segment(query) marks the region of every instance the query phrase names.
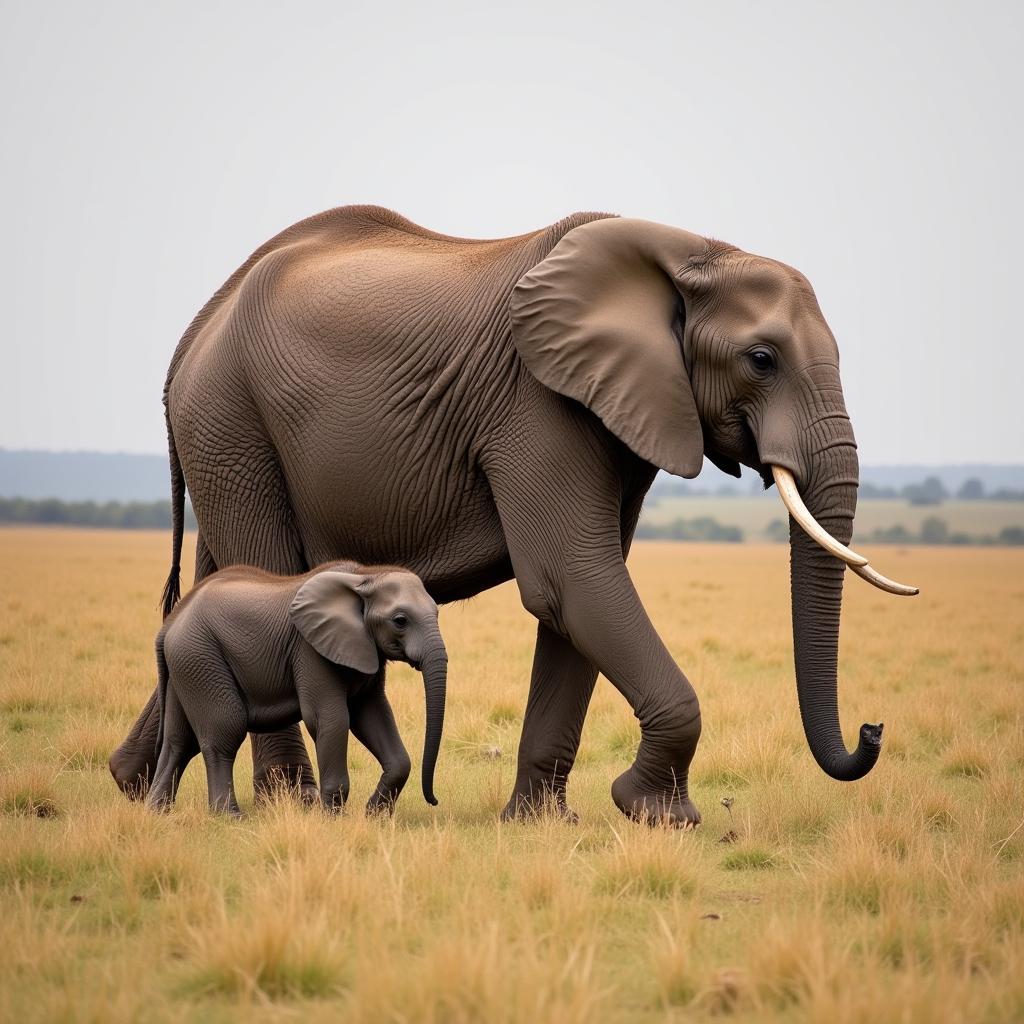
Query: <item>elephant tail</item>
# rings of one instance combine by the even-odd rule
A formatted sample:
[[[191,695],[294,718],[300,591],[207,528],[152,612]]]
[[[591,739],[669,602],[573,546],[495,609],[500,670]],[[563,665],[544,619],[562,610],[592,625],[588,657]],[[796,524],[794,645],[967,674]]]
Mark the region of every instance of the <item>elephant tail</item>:
[[[165,713],[167,705],[167,693],[169,677],[169,672],[164,649],[164,631],[162,628],[157,635],[155,646],[158,675],[157,698],[158,727],[155,750],[158,760],[162,748],[165,730]]]
[[[166,619],[180,598],[181,594],[181,558],[184,524],[185,481],[180,461],[178,457],[168,414],[167,421],[168,449],[171,479],[171,503],[173,536],[172,543],[172,561],[171,568],[162,592],[161,601],[163,616]]]

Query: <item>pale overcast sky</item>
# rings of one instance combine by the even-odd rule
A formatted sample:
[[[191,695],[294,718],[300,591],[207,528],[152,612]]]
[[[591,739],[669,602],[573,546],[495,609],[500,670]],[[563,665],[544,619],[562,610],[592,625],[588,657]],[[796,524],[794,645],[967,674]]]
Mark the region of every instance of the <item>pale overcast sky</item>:
[[[346,202],[378,202],[442,233],[487,237],[521,233],[582,209],[606,210],[682,226],[791,263],[809,276],[841,348],[846,395],[865,463],[1023,461],[1020,238],[1024,237],[1022,114],[1024,32],[1020,3],[481,3],[4,3],[0,97],[3,149],[1,281],[6,320],[0,342],[0,447],[150,452],[166,450],[160,394],[169,356],[192,315],[253,248],[297,219]]]

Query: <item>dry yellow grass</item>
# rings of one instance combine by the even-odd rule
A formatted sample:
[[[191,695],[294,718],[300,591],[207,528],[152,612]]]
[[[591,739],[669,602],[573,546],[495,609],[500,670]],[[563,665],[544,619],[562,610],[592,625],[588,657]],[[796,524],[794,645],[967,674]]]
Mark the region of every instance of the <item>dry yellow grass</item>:
[[[868,779],[846,787],[823,777],[801,737],[792,677],[785,547],[637,545],[630,564],[648,610],[702,697],[705,727],[692,778],[706,824],[693,834],[640,830],[613,811],[610,781],[630,761],[637,734],[629,709],[606,681],[599,682],[570,791],[581,822],[502,826],[495,818],[510,789],[534,631],[511,585],[441,613],[451,657],[449,715],[438,775],[439,808],[430,809],[411,784],[393,822],[366,821],[358,809],[337,820],[286,802],[253,809],[247,751],[238,762],[244,821],[215,820],[206,813],[200,762],[193,763],[174,813],[157,817],[119,795],[103,764],[153,687],[152,642],[169,541],[163,534],[0,530],[0,1020],[313,1020],[463,1022],[687,1020],[1006,1021],[1024,1018],[1024,823],[1024,551],[885,548],[877,554],[885,572],[923,587],[919,600],[894,600],[851,580],[844,619],[842,713],[850,744],[862,720],[887,722],[882,759]],[[420,681],[404,666],[391,672],[392,699],[410,751],[421,746],[422,720]],[[355,745],[351,772],[357,809],[377,779],[370,757]],[[731,818],[719,800],[734,797]],[[718,842],[732,828],[739,842]]]

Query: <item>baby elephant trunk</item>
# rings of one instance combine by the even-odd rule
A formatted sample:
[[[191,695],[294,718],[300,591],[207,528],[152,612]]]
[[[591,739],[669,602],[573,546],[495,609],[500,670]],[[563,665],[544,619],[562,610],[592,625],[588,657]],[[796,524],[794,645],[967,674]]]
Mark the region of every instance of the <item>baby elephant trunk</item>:
[[[426,722],[422,770],[422,787],[425,800],[432,805],[438,805],[433,790],[433,778],[441,740],[445,709],[447,666],[447,652],[439,635],[428,645],[420,667],[423,674],[426,704]]]

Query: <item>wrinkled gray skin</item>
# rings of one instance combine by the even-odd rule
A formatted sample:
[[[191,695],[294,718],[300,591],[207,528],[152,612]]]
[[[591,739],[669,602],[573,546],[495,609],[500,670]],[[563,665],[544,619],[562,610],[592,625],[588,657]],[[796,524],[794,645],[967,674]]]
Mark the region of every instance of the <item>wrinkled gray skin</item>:
[[[437,607],[414,574],[394,569],[367,568],[339,561],[300,576],[280,577],[246,566],[231,567],[206,578],[168,617],[156,638],[160,718],[159,759],[147,802],[157,810],[172,805],[185,766],[201,750],[206,767],[210,808],[238,815],[233,782],[233,762],[247,732],[261,733],[304,722],[316,745],[322,802],[329,810],[340,810],[348,798],[347,742],[350,729],[381,764],[382,776],[366,807],[369,813],[391,812],[410,772],[410,762],[384,691],[385,661],[403,660],[423,670],[427,705],[427,723],[423,765],[424,798],[434,805],[433,777],[443,722],[447,656],[438,626]]]
[[[809,510],[841,542],[851,537],[859,475],[854,436],[844,405],[836,344],[806,278],[790,267],[681,230],[647,222],[580,213],[534,234],[491,241],[453,239],[425,230],[380,207],[344,207],[298,223],[258,250],[205,307],[183,338],[170,367],[166,390],[177,535],[167,603],[176,595],[184,473],[200,527],[197,578],[233,561],[290,573],[348,551],[363,561],[408,564],[438,602],[461,599],[513,577],[539,626],[516,780],[504,815],[531,814],[546,803],[569,815],[564,794],[597,674],[601,670],[626,698],[641,724],[636,762],[611,786],[615,804],[634,819],[689,825],[700,822],[686,780],[702,726],[696,694],[654,630],[629,577],[624,561],[645,495],[659,467],[686,478],[698,474],[704,454],[729,473],[746,463],[770,481],[771,463],[792,471]],[[843,745],[837,706],[837,647],[844,565],[791,527],[792,599],[798,699],[810,750],[823,769],[838,780],[862,776],[878,757],[878,733],[864,732],[853,755]],[[153,700],[110,762],[116,780],[130,792],[152,772]],[[254,752],[257,786],[274,766],[311,783],[300,736],[294,730],[256,738]]]

